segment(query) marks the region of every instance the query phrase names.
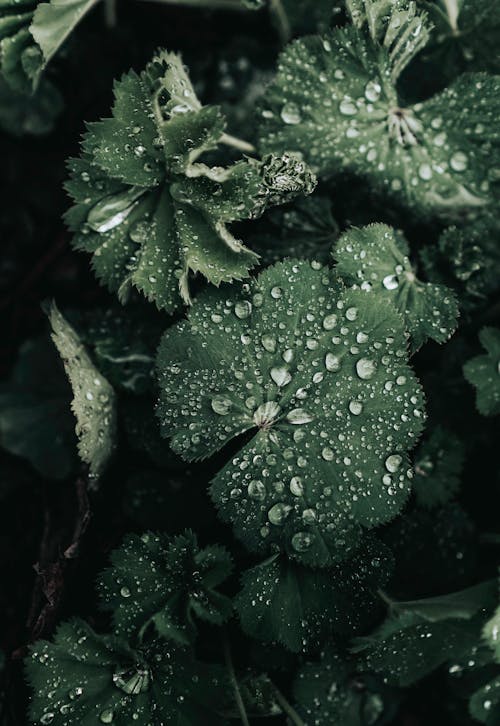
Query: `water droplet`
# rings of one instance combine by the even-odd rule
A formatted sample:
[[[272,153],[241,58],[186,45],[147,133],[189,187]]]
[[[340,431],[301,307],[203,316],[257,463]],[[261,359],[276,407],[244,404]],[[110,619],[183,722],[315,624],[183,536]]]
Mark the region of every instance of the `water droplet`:
[[[347,309],[345,314],[347,319],[350,321],[352,321],[356,320],[358,313],[358,311],[356,307],[351,307]]]
[[[306,424],[311,422],[313,420],[313,416],[303,409],[298,408],[291,411],[285,416],[289,423],[296,425]]]
[[[130,597],[131,593],[129,588],[124,586],[124,587],[121,588],[120,593],[122,597],[126,598]]]
[[[356,372],[359,377],[363,380],[367,380],[372,378],[375,374],[376,370],[376,363],[370,359],[364,358],[360,358],[356,363]]]
[[[276,340],[273,336],[269,335],[263,335],[261,339],[262,344],[265,350],[273,354],[276,350]]]
[[[291,103],[286,103],[283,107],[280,114],[282,119],[286,124],[295,125],[301,123],[301,116],[300,109],[295,104]]]
[[[464,153],[459,151],[453,154],[450,160],[450,166],[454,171],[461,172],[465,170],[467,166],[468,162],[468,158]]]
[[[333,314],[330,314],[325,317],[322,324],[323,324],[323,328],[326,330],[331,330],[336,326],[337,322],[337,315]]]
[[[369,81],[365,88],[365,96],[369,102],[376,102],[380,97],[381,91],[381,87],[379,83],[371,81]]]
[[[235,305],[234,311],[236,316],[240,319],[244,319],[249,317],[252,311],[252,304],[248,301],[238,301]]]
[[[268,518],[271,524],[278,526],[282,525],[284,521],[287,517],[292,508],[291,506],[286,504],[282,502],[279,502],[271,507],[271,508],[268,512]]]
[[[275,367],[270,370],[270,375],[272,379],[278,387],[284,387],[290,382],[292,377],[290,373],[286,367]]]
[[[145,192],[144,188],[134,187],[130,187],[126,191],[106,197],[95,204],[88,213],[87,220],[88,226],[94,231],[100,233],[104,233],[114,228],[123,222],[128,216],[136,205],[137,201]]]
[[[304,489],[302,481],[300,477],[295,476],[290,480],[290,484],[289,486],[290,490],[293,495],[298,497],[303,495]]]
[[[305,524],[310,525],[314,524],[317,518],[317,516],[315,510],[311,508],[309,508],[304,510],[302,514],[302,518]]]
[[[113,675],[113,684],[118,688],[128,694],[133,695],[137,695],[148,690],[150,685],[151,675],[149,669],[145,667],[134,666],[130,668],[123,668],[117,671]]]
[[[427,181],[431,179],[432,175],[432,170],[431,166],[427,163],[422,163],[419,167],[418,172],[419,176],[422,180]]]
[[[313,539],[312,535],[306,532],[301,531],[294,534],[291,541],[293,549],[298,552],[303,552],[310,548]]]
[[[327,353],[325,357],[325,366],[328,371],[333,372],[340,370],[341,362],[339,357],[331,353]]]
[[[345,97],[341,102],[339,106],[340,113],[344,115],[355,115],[357,112],[357,108],[353,101],[349,97]]]
[[[106,709],[101,712],[99,717],[101,722],[102,723],[107,724],[112,723],[112,722],[114,718],[114,714],[112,710],[110,709]]]
[[[354,415],[360,415],[363,409],[363,404],[358,401],[354,400],[349,403],[349,411]]]
[[[256,480],[252,480],[247,487],[247,491],[250,498],[256,501],[263,501],[266,497],[266,490],[264,485],[262,481]]]
[[[282,296],[282,290],[280,287],[276,286],[271,289],[271,297],[273,297],[275,299],[280,299]]]
[[[55,714],[52,712],[46,712],[46,713],[42,715],[39,722],[45,726],[49,724],[54,720]]]
[[[323,448],[321,453],[322,457],[325,461],[332,461],[334,457],[334,453],[332,449],[328,447],[324,447],[326,448]]]
[[[382,285],[388,290],[393,290],[398,288],[399,284],[398,280],[396,275],[392,274],[394,275],[389,275],[383,278]]]
[[[398,454],[394,454],[387,457],[385,461],[385,466],[387,470],[391,473],[395,473],[399,468],[403,460],[402,456]]]
[[[233,404],[231,400],[225,396],[221,395],[217,395],[212,398],[211,402],[211,406],[214,412],[220,415],[227,415],[231,409]]]

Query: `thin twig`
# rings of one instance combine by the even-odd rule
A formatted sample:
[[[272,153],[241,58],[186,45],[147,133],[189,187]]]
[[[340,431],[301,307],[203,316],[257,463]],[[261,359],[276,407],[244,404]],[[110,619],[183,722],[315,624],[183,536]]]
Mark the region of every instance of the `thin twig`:
[[[275,694],[276,699],[279,704],[284,712],[295,726],[305,726],[304,722],[299,715],[281,692],[274,683],[272,683]]]
[[[250,726],[244,703],[241,695],[233,664],[228,638],[225,633],[223,642],[224,650],[224,656],[231,684],[233,688],[235,699],[243,726]]]
[[[221,143],[239,150],[245,153],[252,154],[256,152],[256,148],[252,144],[248,142],[231,135],[223,133],[219,140]]]

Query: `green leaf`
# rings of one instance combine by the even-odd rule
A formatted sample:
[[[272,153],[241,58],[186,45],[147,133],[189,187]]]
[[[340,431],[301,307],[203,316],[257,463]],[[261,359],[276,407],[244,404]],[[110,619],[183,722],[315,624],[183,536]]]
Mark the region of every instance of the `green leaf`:
[[[369,636],[355,639],[354,652],[362,653],[368,670],[382,675],[387,683],[405,687],[424,677],[451,659],[459,659],[477,646],[485,610],[490,607],[496,596],[496,582],[489,581],[460,592],[440,597],[398,603],[388,599],[392,613],[382,625]]]
[[[356,673],[354,664],[342,654],[337,653],[330,645],[321,655],[320,662],[309,662],[302,666],[297,675],[293,686],[293,690],[298,712],[305,719],[304,723],[319,726],[330,726],[337,724],[344,726],[367,726],[376,723],[388,713],[394,699],[389,689],[378,679],[370,675]]]
[[[494,415],[500,413],[500,330],[492,327],[484,327],[479,334],[480,341],[487,354],[474,357],[463,366],[464,377],[476,388],[476,404],[479,412],[485,416]]]
[[[39,0],[22,0],[18,3],[13,0],[0,0],[0,68],[3,78],[12,89],[19,93],[31,93],[36,86],[38,82],[42,66],[42,54],[28,29]]]
[[[500,675],[498,675],[474,693],[471,699],[469,708],[471,716],[475,719],[490,726],[496,726],[498,723],[498,715],[500,707]]]
[[[101,474],[115,447],[116,427],[115,394],[113,388],[95,367],[75,330],[65,319],[53,303],[48,314],[53,331],[51,336],[64,364],[65,370],[73,391],[72,410],[76,418],[76,432],[79,440],[78,447],[80,458],[89,466],[90,474],[95,477]]]
[[[420,254],[427,277],[433,282],[443,282],[456,289],[461,309],[470,310],[488,304],[489,298],[500,291],[500,277],[498,273],[500,266],[500,223],[495,214],[481,216],[469,223],[447,228],[440,236],[437,245],[428,245],[421,250]]]
[[[48,338],[39,338],[25,343],[19,351],[19,357],[9,380],[0,385],[0,442],[3,448],[18,456],[25,457],[41,475],[48,478],[63,479],[69,475],[75,462],[76,444],[74,429],[74,419],[70,412],[71,391],[56,352]]]
[[[402,70],[428,40],[428,30],[425,15],[416,12],[414,3],[389,3],[364,3],[370,10],[366,27],[362,16],[358,27],[350,26],[292,42],[280,57],[277,78],[267,91],[262,104],[261,149],[270,151],[284,148],[301,152],[318,176],[327,177],[348,171],[368,179],[371,184],[412,209],[415,214],[451,216],[492,204],[496,196],[493,184],[497,179],[495,168],[498,163],[500,135],[495,123],[500,111],[499,78],[483,74],[466,74],[434,97],[407,106],[396,88],[396,82]]]
[[[429,437],[423,442],[415,454],[414,467],[415,476],[413,486],[418,505],[431,509],[441,506],[454,497],[460,488],[460,479],[465,457],[464,447],[460,439],[450,432],[436,426],[431,432]]]
[[[351,636],[370,624],[377,613],[378,599],[373,592],[388,579],[391,571],[392,561],[389,550],[375,540],[367,538],[359,550],[347,562],[328,570],[314,570],[302,567],[285,557],[276,555],[242,574],[242,589],[235,602],[243,630],[251,637],[270,643],[280,643],[293,652],[306,651],[321,644],[329,634],[333,633]]]
[[[222,546],[211,546],[200,549],[194,534],[189,531],[172,539],[165,535],[146,533],[141,536],[129,535],[122,546],[111,554],[112,566],[101,576],[100,589],[102,603],[105,608],[113,611],[115,631],[128,637],[144,632],[148,624],[154,624],[159,634],[164,637],[176,640],[185,645],[195,634],[195,618],[219,625],[228,618],[232,610],[231,601],[215,589],[229,576],[232,569],[231,556]]]
[[[42,51],[45,65],[49,62],[75,28],[82,19],[99,0],[49,0],[51,1],[38,3],[29,29],[36,42],[40,47]]]
[[[404,318],[406,328],[411,335],[412,349],[417,350],[429,338],[441,343],[446,341],[456,329],[458,312],[458,306],[453,292],[444,286],[421,282],[417,277],[409,259],[409,246],[402,234],[390,227],[380,224],[375,224],[359,229],[350,229],[336,243],[333,254],[337,262],[337,271],[346,283],[376,295],[386,302],[390,301]]]
[[[251,550],[265,553],[277,546],[302,561],[318,566],[346,556],[359,539],[359,526],[371,527],[394,518],[409,494],[411,472],[408,467],[407,450],[416,441],[423,424],[423,400],[420,387],[406,362],[406,339],[399,316],[379,300],[361,291],[345,290],[332,277],[330,270],[315,262],[286,261],[269,268],[242,288],[214,290],[197,297],[187,319],[167,331],[161,342],[158,357],[161,397],[158,411],[165,436],[171,437],[171,447],[187,461],[207,458],[240,434],[247,433],[214,480],[210,491],[223,519],[232,523],[236,533]]]
[[[409,613],[416,615],[424,621],[431,622],[438,622],[445,619],[470,619],[480,611],[491,608],[495,600],[497,589],[496,580],[488,580],[460,591],[440,596],[414,600],[403,601],[393,600],[385,594],[384,598],[392,613],[398,615]]]
[[[66,187],[76,204],[67,214],[66,221],[75,234],[74,247],[93,254],[92,264],[97,277],[124,302],[133,286],[160,308],[172,312],[184,302],[190,302],[189,274],[199,272],[214,285],[246,277],[259,257],[233,235],[228,226],[235,221],[259,216],[267,205],[281,203],[314,188],[315,180],[301,159],[289,154],[271,155],[260,161],[248,158],[225,168],[208,166],[198,161],[201,153],[217,147],[226,123],[217,107],[201,107],[178,56],[161,52],[139,76],[132,71],[116,83],[113,117],[91,125],[84,139],[82,159],[70,161],[71,178]]]
[[[164,723],[191,726],[201,723],[217,726],[224,724],[224,720],[214,713],[213,707],[226,687],[221,669],[194,661],[186,650],[159,640],[135,649],[123,639],[108,635],[98,635],[83,621],[75,619],[58,627],[53,643],[42,641],[35,643],[26,662],[27,674],[33,690],[30,714],[33,723],[57,726],[91,726],[110,723],[117,726],[144,726],[160,720]]]
[[[438,67],[445,65],[449,75],[460,70],[488,71],[492,73],[498,73],[500,66],[498,51],[498,38],[500,30],[500,7],[495,0],[437,0],[423,3],[434,26],[429,45],[425,53],[427,61]]]

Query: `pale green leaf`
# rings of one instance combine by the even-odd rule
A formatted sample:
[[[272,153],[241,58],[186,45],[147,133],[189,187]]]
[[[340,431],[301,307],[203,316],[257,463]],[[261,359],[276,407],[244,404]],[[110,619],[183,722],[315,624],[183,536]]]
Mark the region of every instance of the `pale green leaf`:
[[[38,3],[29,29],[33,37],[42,50],[45,65],[49,62],[81,20],[99,0],[51,0],[47,2]]]
[[[65,319],[53,303],[48,314],[52,329],[52,338],[60,355],[73,391],[71,407],[76,418],[76,432],[79,440],[78,449],[80,457],[89,467],[91,475],[99,476],[105,467],[115,447],[116,426],[115,394],[112,387],[96,368],[76,332]]]

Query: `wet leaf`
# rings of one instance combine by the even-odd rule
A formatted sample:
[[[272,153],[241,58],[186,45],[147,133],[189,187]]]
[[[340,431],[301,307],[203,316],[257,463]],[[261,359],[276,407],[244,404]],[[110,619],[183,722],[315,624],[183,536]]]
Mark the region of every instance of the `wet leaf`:
[[[225,684],[222,669],[196,662],[186,650],[159,640],[133,648],[125,639],[108,635],[98,635],[83,621],[76,619],[59,626],[53,642],[39,641],[31,648],[31,653],[26,662],[27,672],[34,694],[30,710],[32,721],[43,725],[62,726],[86,726],[112,723],[117,726],[146,726],[159,718],[166,724],[181,724],[188,726],[203,722],[215,726],[224,725],[224,720],[214,713],[213,706]]]
[[[443,505],[456,495],[460,487],[460,479],[465,457],[465,452],[463,444],[454,434],[439,427],[435,427],[431,432],[429,437],[422,443],[415,454],[414,465],[415,476],[413,486],[418,504],[423,507],[433,509]]]
[[[320,264],[289,261],[274,265],[241,289],[233,288],[207,292],[196,299],[187,319],[167,331],[161,342],[158,357],[160,392],[159,414],[165,436],[171,437],[171,447],[187,461],[205,459],[245,432],[238,448],[212,482],[211,493],[223,519],[232,523],[236,533],[250,549],[264,553],[277,546],[302,561],[318,566],[346,556],[357,543],[361,527],[371,527],[390,520],[400,509],[409,493],[411,472],[408,466],[407,450],[417,438],[423,426],[423,403],[421,389],[406,362],[406,338],[398,314],[364,291],[344,290]]]
[[[359,22],[325,34],[298,40],[289,45],[280,58],[277,76],[261,104],[261,148],[266,151],[285,149],[300,151],[319,177],[331,177],[347,170],[368,179],[373,186],[412,208],[415,214],[436,214],[445,217],[491,205],[495,195],[500,136],[494,120],[498,115],[499,79],[485,74],[467,74],[433,97],[409,106],[400,96],[396,84],[401,71],[427,42],[429,34],[425,13],[416,10],[416,3],[352,3],[369,9],[366,13],[358,8]]]
[[[233,607],[230,599],[218,592],[217,587],[230,575],[232,568],[232,560],[226,549],[216,545],[200,548],[195,535],[189,531],[176,537],[146,533],[141,536],[129,535],[122,546],[111,554],[112,566],[101,576],[100,589],[102,606],[113,611],[115,632],[130,638],[153,625],[160,636],[186,645],[196,634],[195,622],[198,618],[219,625],[230,616]]]
[[[406,327],[411,336],[412,349],[417,350],[429,338],[441,343],[445,342],[452,334],[457,327],[458,308],[457,301],[452,291],[444,286],[421,282],[417,277],[409,259],[409,246],[403,235],[392,228],[380,223],[357,229],[351,229],[340,238],[334,247],[333,254],[337,262],[337,271],[345,282],[393,304],[404,319]]]
[[[133,286],[157,306],[171,312],[190,300],[189,274],[199,272],[214,285],[246,277],[259,258],[231,233],[229,225],[235,221],[259,216],[268,204],[279,204],[302,192],[311,193],[316,180],[301,160],[289,154],[270,155],[261,161],[247,158],[228,167],[210,167],[198,160],[202,153],[217,147],[225,128],[225,121],[217,107],[201,107],[179,57],[161,51],[140,75],[130,72],[115,84],[115,99],[112,117],[91,125],[84,139],[82,158],[70,161],[71,178],[66,187],[76,204],[65,217],[74,234],[74,246],[93,255],[92,264],[97,277],[124,302]]]
[[[116,423],[115,394],[113,388],[95,367],[75,330],[65,319],[53,303],[48,314],[52,329],[52,338],[64,364],[65,370],[73,391],[73,398],[71,408],[76,418],[76,431],[78,438],[78,450],[80,457],[89,467],[91,475],[97,477],[102,473],[116,445]]]

